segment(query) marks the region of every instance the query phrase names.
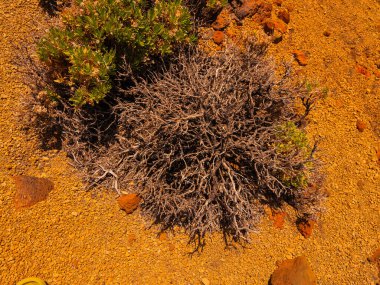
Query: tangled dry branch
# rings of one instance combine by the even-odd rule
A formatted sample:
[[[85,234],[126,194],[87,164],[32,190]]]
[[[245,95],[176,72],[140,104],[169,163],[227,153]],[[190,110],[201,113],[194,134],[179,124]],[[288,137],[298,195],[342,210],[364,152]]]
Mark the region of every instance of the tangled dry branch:
[[[237,240],[247,238],[247,234],[255,229],[262,212],[262,205],[266,203],[279,207],[286,201],[310,215],[317,214],[322,195],[317,187],[309,187],[317,177],[312,168],[315,163],[313,157],[314,149],[295,145],[282,151],[279,147],[289,143],[289,138],[282,135],[284,124],[292,122],[297,126],[304,117],[296,111],[296,98],[304,99],[313,95],[307,92],[302,85],[296,86],[289,79],[289,68],[280,79],[276,79],[273,63],[264,59],[265,46],[258,46],[247,53],[232,51],[223,52],[211,58],[199,52],[180,55],[176,62],[160,73],[151,74],[149,81],[141,79],[136,82],[134,87],[124,90],[124,96],[134,99],[131,103],[121,99],[115,108],[118,118],[117,144],[112,145],[107,153],[108,167],[114,170],[118,178],[124,185],[132,180],[143,200],[142,213],[162,226],[162,230],[178,225],[186,228],[192,241],[201,241],[207,232],[220,230]],[[297,185],[289,182],[300,177],[307,179],[307,184]]]

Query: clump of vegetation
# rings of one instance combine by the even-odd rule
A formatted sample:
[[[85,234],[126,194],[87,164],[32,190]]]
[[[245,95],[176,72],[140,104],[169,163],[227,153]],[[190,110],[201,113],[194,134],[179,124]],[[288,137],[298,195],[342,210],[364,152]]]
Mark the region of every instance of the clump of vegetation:
[[[315,218],[321,209],[320,204],[324,196],[319,187],[320,177],[316,169],[318,164],[314,159],[315,146],[310,146],[304,130],[299,127],[304,116],[297,111],[297,99],[305,102],[317,94],[308,92],[304,85],[297,86],[292,83],[288,71],[279,79],[275,79],[274,64],[264,58],[265,47],[258,45],[246,53],[235,50],[224,51],[211,58],[198,51],[187,54],[180,54],[175,63],[146,79],[136,79],[135,86],[124,90],[124,95],[132,100],[119,99],[113,113],[117,118],[116,142],[94,148],[86,143],[87,138],[78,137],[77,132],[87,126],[72,125],[64,131],[72,140],[66,148],[80,167],[85,170],[88,183],[103,183],[116,188],[131,184],[136,185],[135,190],[142,199],[142,214],[161,226],[162,231],[177,225],[184,227],[192,240],[200,246],[207,232],[220,231],[236,240],[247,240],[250,232],[255,230],[266,203],[275,208],[289,204],[299,211],[299,217]]]
[[[310,145],[303,127],[318,95],[309,84],[296,84],[291,78],[288,66],[281,76],[276,76],[276,65],[265,57],[267,45],[256,43],[249,45],[247,51],[230,48],[211,57],[196,49],[180,49],[174,52],[181,44],[193,42],[191,15],[186,5],[196,5],[200,9],[220,10],[227,1],[199,1],[97,0],[75,0],[60,13],[61,20],[39,42],[37,49],[40,63],[29,56],[25,62],[34,96],[28,103],[35,120],[30,120],[42,133],[51,132],[58,136],[63,148],[73,160],[74,165],[83,172],[83,176],[90,187],[102,184],[118,191],[135,185],[134,191],[142,198],[141,213],[165,230],[178,226],[185,228],[193,242],[202,247],[206,233],[218,231],[235,240],[249,240],[249,233],[256,230],[265,204],[277,209],[289,204],[297,210],[300,218],[316,219],[325,195],[320,189],[321,179],[314,155],[317,145]],[[161,68],[147,70],[149,64],[170,54],[171,62],[163,61]],[[299,112],[300,102],[305,112]]]
[[[137,69],[158,57],[162,57],[173,52],[174,48],[183,43],[188,43],[194,40],[194,36],[191,34],[192,24],[190,13],[180,0],[163,1],[127,0],[101,0],[97,1],[81,0],[75,0],[72,5],[61,13],[61,24],[51,28],[46,36],[41,39],[38,46],[39,59],[49,67],[51,80],[54,84],[52,90],[48,90],[49,96],[56,99],[60,98],[67,99],[75,106],[92,105],[103,100],[113,87],[113,79],[119,67],[119,63],[124,57],[133,69]]]

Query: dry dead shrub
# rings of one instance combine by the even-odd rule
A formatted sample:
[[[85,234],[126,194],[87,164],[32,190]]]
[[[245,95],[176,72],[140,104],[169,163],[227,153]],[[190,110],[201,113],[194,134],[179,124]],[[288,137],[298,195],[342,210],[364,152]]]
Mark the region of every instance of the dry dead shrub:
[[[201,246],[207,232],[220,231],[236,240],[248,240],[248,234],[256,229],[264,204],[268,204],[272,207],[282,207],[286,202],[299,210],[299,215],[314,219],[320,211],[320,203],[324,196],[320,189],[320,176],[316,170],[317,163],[313,157],[315,146],[309,146],[304,131],[299,129],[317,94],[291,81],[288,67],[282,76],[276,78],[274,62],[264,59],[265,46],[257,45],[246,53],[233,50],[222,52],[211,58],[198,51],[190,54],[180,54],[176,61],[160,73],[154,73],[146,79],[136,80],[135,86],[124,90],[124,96],[113,110],[118,116],[117,142],[100,150],[94,164],[102,165],[96,177],[103,179],[110,175],[125,188],[133,182],[136,192],[143,198],[142,214],[161,226],[163,231],[177,225],[185,228],[191,239]],[[306,114],[300,114],[296,106],[297,100],[303,101]],[[96,168],[92,162],[91,169]]]

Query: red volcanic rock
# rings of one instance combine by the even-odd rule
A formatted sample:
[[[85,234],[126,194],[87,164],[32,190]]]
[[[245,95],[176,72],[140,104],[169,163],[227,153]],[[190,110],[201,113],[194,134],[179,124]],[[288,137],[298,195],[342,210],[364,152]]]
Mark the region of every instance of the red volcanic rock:
[[[273,273],[269,282],[270,285],[316,285],[316,278],[314,273],[311,269],[307,260],[304,256],[300,256],[290,260],[286,260],[280,263],[279,264],[277,269]]]
[[[25,176],[21,175],[19,176],[14,176],[13,178],[15,182],[16,189],[16,193],[14,199],[14,204],[16,209],[25,208],[29,207],[43,200],[47,199],[49,193],[53,190],[54,186],[52,182],[45,178],[40,178],[29,176]]]
[[[138,195],[133,193],[134,194],[131,194],[121,195],[117,200],[120,207],[123,210],[128,214],[130,214],[134,212],[138,207],[141,201],[141,199]]]
[[[220,45],[224,41],[224,37],[225,37],[223,32],[221,31],[216,31],[213,36],[213,40],[216,44]]]
[[[277,229],[282,229],[284,227],[285,219],[285,218],[287,214],[284,212],[274,212],[271,219],[273,220],[274,227],[279,228]]]

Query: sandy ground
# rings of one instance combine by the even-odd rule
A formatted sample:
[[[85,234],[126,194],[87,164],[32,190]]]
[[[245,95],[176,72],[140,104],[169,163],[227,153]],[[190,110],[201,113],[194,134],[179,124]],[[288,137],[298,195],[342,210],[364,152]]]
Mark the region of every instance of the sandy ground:
[[[300,77],[304,75],[329,89],[326,98],[321,101],[312,116],[308,130],[311,138],[321,136],[320,152],[327,177],[325,187],[330,194],[324,214],[318,228],[310,239],[304,239],[297,231],[293,223],[287,221],[283,230],[275,229],[267,218],[263,221],[260,233],[252,235],[252,244],[247,248],[226,249],[220,235],[216,234],[208,243],[203,253],[189,256],[186,236],[180,233],[158,238],[156,229],[148,229],[137,212],[127,217],[117,206],[114,192],[85,192],[76,173],[62,152],[38,150],[36,137],[23,133],[15,114],[21,109],[18,98],[28,90],[20,82],[16,69],[10,63],[15,53],[11,43],[24,42],[34,30],[33,20],[43,17],[36,0],[0,0],[0,275],[0,284],[13,284],[24,277],[37,276],[46,280],[50,285],[61,284],[200,284],[202,278],[207,278],[211,284],[266,284],[275,267],[276,261],[301,255],[306,255],[317,276],[318,284],[375,284],[377,268],[366,260],[380,245],[380,170],[376,152],[380,147],[380,81],[373,73],[380,64],[380,3],[376,0],[312,0],[308,1],[288,0],[283,3],[292,7],[290,29],[282,42],[271,47],[271,54],[278,59],[290,60],[292,49],[302,49],[308,56],[308,66],[296,68],[301,70]],[[56,185],[47,200],[22,211],[16,211],[13,206],[14,184],[11,175],[24,174],[50,178]],[[355,128],[357,119],[364,121],[368,127],[361,133]],[[357,64],[367,67],[370,72],[368,77],[357,72]],[[332,34],[328,38],[322,34],[326,31]]]

